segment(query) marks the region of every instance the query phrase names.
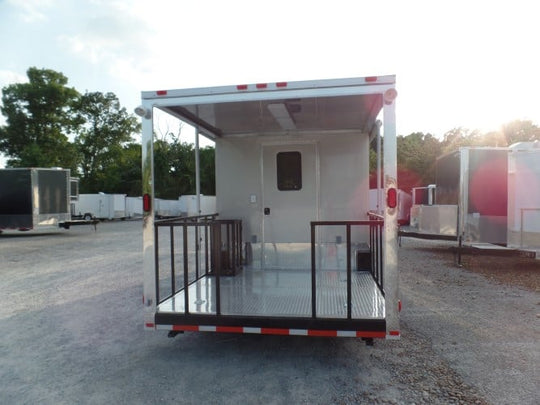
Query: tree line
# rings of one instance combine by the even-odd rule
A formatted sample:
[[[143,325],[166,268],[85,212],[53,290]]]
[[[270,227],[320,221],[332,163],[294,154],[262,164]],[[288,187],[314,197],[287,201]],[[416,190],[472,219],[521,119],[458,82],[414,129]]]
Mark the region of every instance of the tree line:
[[[141,147],[138,141],[141,129],[139,119],[125,110],[114,93],[88,92],[82,94],[68,85],[68,79],[62,73],[52,70],[32,67],[27,70],[28,82],[8,85],[2,89],[2,105],[0,110],[6,119],[6,124],[0,127],[0,149],[8,158],[7,167],[62,167],[71,169],[72,175],[80,177],[80,193],[121,193],[137,197],[141,192]],[[476,130],[457,128],[450,130],[440,139],[429,133],[416,132],[397,138],[398,183],[401,189],[410,192],[411,188],[436,182],[434,166],[437,157],[463,146],[507,146],[516,142],[540,140],[540,128],[528,120],[516,120],[502,126],[501,130],[484,134]],[[175,199],[182,195],[195,193],[195,153],[193,144],[180,141],[181,125],[177,133],[169,132],[155,136],[154,149],[155,191],[158,198]],[[214,147],[205,147],[200,150],[201,194],[215,195]],[[370,151],[371,186],[376,188],[376,162],[374,141]]]
[[[412,133],[406,136],[401,135],[397,137],[397,150],[398,184],[401,189],[408,192],[414,187],[423,186],[435,183],[435,163],[438,157],[467,146],[488,147],[506,147],[518,142],[527,142],[540,141],[540,128],[529,120],[515,120],[501,126],[501,130],[484,133],[477,130],[470,130],[461,127],[455,128],[445,133],[443,137],[439,139],[431,134],[425,134],[421,132]],[[371,145],[371,155],[370,162],[372,173],[375,173],[376,162],[375,157],[376,142]],[[376,188],[376,174],[371,179],[372,186]]]
[[[141,164],[140,127],[139,119],[125,110],[114,93],[88,92],[81,94],[75,88],[69,87],[67,77],[54,70],[31,67],[27,71],[28,82],[7,85],[2,90],[2,105],[0,109],[6,120],[6,124],[0,127],[0,152],[7,155],[7,167],[58,167],[69,168],[73,176],[80,178],[80,193],[121,193],[137,197],[141,192]],[[156,179],[165,179],[156,184],[156,196],[168,199],[175,199],[182,194],[195,194],[195,156],[193,144],[181,142],[179,133],[156,138],[154,158]],[[201,148],[201,193],[211,195],[215,194],[214,167],[214,148]]]

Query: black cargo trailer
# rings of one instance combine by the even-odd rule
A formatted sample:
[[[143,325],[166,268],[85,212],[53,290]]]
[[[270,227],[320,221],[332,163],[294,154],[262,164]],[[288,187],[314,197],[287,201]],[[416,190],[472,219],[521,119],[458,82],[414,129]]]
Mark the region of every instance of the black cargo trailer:
[[[44,168],[14,168],[14,169],[0,169],[0,229],[8,229],[25,230],[62,227],[71,220],[70,209],[70,170],[66,169]]]

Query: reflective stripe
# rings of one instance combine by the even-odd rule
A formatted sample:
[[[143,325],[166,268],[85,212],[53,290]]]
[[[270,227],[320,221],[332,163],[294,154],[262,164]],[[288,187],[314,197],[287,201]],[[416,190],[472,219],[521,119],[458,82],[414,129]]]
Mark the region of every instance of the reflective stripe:
[[[261,334],[281,335],[288,335],[290,334],[289,329],[268,328],[267,328],[261,328]]]
[[[161,330],[183,331],[202,332],[235,333],[263,334],[268,335],[312,336],[327,337],[347,337],[370,338],[399,338],[401,332],[397,331],[390,331],[388,335],[383,331],[351,331],[329,330],[305,329],[268,328],[232,326],[193,325],[163,325],[145,324],[147,328],[153,328]]]

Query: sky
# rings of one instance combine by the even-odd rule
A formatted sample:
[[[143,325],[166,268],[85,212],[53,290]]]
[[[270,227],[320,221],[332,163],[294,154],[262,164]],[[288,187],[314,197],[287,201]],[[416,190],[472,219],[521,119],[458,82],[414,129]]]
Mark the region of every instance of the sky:
[[[396,74],[398,95],[396,102],[397,130],[399,136],[421,131],[441,137],[449,130],[459,127],[486,132],[499,129],[501,125],[516,119],[530,120],[540,126],[540,53],[538,43],[540,36],[538,8],[533,0],[492,1],[474,0],[405,1],[279,0],[240,1],[230,0],[153,0],[0,0],[0,87],[26,80],[26,70],[32,66],[60,71],[79,92],[114,92],[130,113],[140,104],[140,91],[268,82],[355,77]]]

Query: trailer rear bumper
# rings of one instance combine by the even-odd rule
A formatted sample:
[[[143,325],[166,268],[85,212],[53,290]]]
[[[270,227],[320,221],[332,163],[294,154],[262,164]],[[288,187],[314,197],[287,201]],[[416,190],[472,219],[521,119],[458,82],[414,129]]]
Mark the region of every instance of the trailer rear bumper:
[[[385,320],[376,319],[370,320],[352,320],[298,318],[227,316],[212,316],[169,314],[162,314],[158,313],[155,317],[155,324],[149,323],[145,325],[147,329],[163,330],[181,332],[185,331],[204,332],[265,334],[270,335],[336,337],[377,338],[387,338]]]

